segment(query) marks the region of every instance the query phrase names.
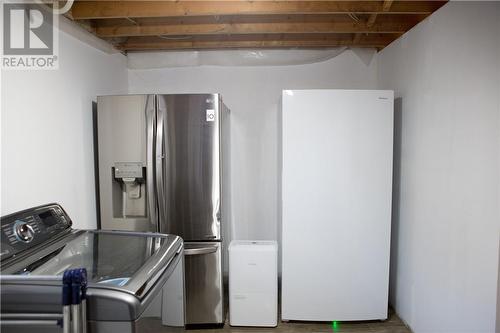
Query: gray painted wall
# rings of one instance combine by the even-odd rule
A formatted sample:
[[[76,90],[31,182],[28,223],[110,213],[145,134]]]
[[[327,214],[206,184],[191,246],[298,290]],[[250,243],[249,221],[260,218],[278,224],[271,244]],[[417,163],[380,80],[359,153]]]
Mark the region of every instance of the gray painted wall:
[[[499,255],[500,199],[499,195],[500,163],[500,2],[450,2],[381,52],[378,56],[379,89],[395,89],[396,103],[396,117],[399,127],[396,139],[395,187],[391,278],[391,301],[402,319],[407,322],[415,333],[430,332],[491,332],[495,331]]]

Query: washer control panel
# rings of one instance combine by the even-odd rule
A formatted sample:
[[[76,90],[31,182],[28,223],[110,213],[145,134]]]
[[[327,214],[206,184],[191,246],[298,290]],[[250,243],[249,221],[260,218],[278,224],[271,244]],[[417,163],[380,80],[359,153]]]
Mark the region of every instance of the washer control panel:
[[[12,256],[20,253],[44,242],[46,242],[60,233],[71,227],[71,220],[59,204],[49,204],[15,213],[1,218],[1,242],[0,259],[3,260]]]

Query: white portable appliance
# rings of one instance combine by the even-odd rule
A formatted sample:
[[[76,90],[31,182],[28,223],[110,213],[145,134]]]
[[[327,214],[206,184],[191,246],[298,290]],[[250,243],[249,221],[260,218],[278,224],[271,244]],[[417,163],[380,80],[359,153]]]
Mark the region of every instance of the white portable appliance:
[[[281,180],[282,202],[282,320],[335,321],[374,320],[387,318],[391,212],[393,136],[393,92],[372,90],[285,90],[282,97],[282,176]]]
[[[277,291],[278,287],[277,270],[278,263],[277,258],[278,247],[276,241],[249,241],[238,240],[230,242],[229,251],[229,288],[230,326],[252,326],[273,327],[277,326],[277,318],[278,298]]]

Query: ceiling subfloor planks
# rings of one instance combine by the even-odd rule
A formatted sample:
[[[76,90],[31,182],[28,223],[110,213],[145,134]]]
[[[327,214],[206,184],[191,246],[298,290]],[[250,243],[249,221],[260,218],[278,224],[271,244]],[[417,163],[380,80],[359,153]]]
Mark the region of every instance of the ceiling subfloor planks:
[[[377,18],[378,13],[371,13],[368,18],[366,25],[369,28],[373,27]],[[383,12],[388,12],[393,2],[393,0],[384,0],[382,7]],[[361,38],[362,34],[361,32],[357,32],[354,38],[353,44],[354,44],[358,43]]]
[[[113,44],[116,48],[125,52],[139,50],[222,49],[233,48],[325,48],[338,46],[383,48],[443,5],[445,1],[268,1],[185,1],[75,1],[68,16],[78,23],[82,24],[97,36]]]

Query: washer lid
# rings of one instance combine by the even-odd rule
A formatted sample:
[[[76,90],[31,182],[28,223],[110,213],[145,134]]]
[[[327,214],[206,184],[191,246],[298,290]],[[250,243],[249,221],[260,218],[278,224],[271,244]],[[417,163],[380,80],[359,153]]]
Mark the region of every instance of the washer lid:
[[[182,250],[182,241],[178,236],[152,233],[119,232],[114,231],[86,231],[65,244],[42,256],[33,256],[24,261],[21,268],[9,274],[34,275],[62,275],[66,269],[75,268],[86,268],[90,287],[95,288],[118,289],[129,293],[139,298],[146,294],[154,282],[167,267],[169,262]]]

